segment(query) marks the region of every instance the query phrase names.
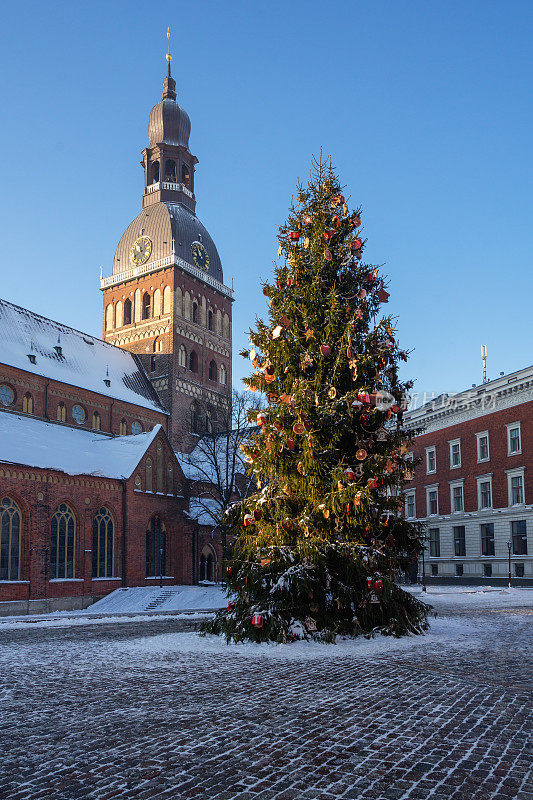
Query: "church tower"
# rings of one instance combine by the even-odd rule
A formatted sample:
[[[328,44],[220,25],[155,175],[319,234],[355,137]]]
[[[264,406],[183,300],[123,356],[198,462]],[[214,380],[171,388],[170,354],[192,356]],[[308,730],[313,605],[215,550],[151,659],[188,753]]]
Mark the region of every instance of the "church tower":
[[[170,413],[169,436],[176,449],[189,450],[198,436],[225,423],[231,401],[231,323],[233,290],[224,285],[221,261],[211,236],[196,215],[195,170],[198,160],[189,149],[190,119],[176,100],[175,82],[171,75],[171,56],[169,51],[167,75],[164,80],[162,100],[153,107],[149,115],[148,132],[149,145],[142,152],[144,183],[141,212],[130,224],[119,241],[113,261],[112,275],[101,279],[103,298],[103,339],[138,354],[160,398]]]

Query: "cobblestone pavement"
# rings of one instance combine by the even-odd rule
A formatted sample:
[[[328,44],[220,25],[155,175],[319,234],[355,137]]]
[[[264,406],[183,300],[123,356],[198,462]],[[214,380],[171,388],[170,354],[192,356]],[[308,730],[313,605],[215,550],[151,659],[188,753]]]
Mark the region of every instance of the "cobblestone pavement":
[[[358,798],[432,800],[533,800],[533,783],[528,738],[533,728],[531,697],[532,614],[509,609],[444,617],[442,642],[419,637],[406,647],[358,658],[341,653],[305,659],[245,655],[232,648],[176,650],[154,646],[162,642],[194,639],[194,634],[175,633],[177,623],[171,619],[74,627],[0,630],[0,800],[124,800],[202,798],[222,800],[354,800]],[[453,626],[464,626],[464,635],[456,636]],[[135,651],[135,642],[154,644]]]

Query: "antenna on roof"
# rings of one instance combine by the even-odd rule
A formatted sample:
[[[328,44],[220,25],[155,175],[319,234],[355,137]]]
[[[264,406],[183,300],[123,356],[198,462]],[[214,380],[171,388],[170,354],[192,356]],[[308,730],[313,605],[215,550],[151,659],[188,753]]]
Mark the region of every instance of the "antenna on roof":
[[[482,379],[482,381],[484,385],[487,381],[486,361],[487,359],[487,349],[486,345],[481,345],[481,353],[483,368]]]

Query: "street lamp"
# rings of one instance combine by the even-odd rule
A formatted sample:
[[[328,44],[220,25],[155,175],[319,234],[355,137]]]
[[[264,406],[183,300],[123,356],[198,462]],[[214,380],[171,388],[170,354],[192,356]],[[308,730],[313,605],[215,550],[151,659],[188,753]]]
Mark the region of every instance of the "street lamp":
[[[507,542],[508,552],[508,587],[511,588],[511,557],[512,543],[510,540]]]

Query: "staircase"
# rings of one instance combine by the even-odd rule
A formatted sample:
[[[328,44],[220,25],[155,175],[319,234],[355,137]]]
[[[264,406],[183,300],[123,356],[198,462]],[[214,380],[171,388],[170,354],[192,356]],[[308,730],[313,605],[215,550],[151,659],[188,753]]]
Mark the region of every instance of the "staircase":
[[[150,611],[155,610],[167,603],[177,591],[175,588],[169,587],[171,588],[161,589],[157,595],[151,599],[149,603],[146,606],[146,611]]]

